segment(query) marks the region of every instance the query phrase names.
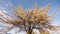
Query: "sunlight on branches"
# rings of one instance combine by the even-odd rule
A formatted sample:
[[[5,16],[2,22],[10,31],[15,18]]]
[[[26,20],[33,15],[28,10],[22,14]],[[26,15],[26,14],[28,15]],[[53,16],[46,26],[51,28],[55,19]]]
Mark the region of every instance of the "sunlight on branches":
[[[24,10],[23,9],[21,5],[18,5],[18,6],[15,10],[12,5],[10,7],[12,11],[11,11],[13,15],[16,15],[14,17],[8,14],[3,12],[4,11],[0,11],[0,16],[3,18],[0,18],[2,21],[1,22],[5,21],[3,22],[6,23],[7,23],[11,25],[12,23],[12,25],[20,28],[19,32],[22,31],[22,30],[27,32],[27,34],[35,34],[37,33],[32,31],[35,29],[39,30],[39,34],[49,34],[50,33],[47,29],[51,30],[55,30],[57,28],[55,28],[51,25],[50,24],[50,23],[52,19],[52,16],[54,18],[55,13],[50,15],[48,15],[49,10],[50,8],[50,4],[48,4],[48,5],[44,7],[38,8],[38,4],[37,6],[36,2],[33,9],[27,9],[26,11]],[[10,29],[14,27],[12,27],[8,29],[12,30]],[[16,17],[16,18],[15,19],[15,17]]]

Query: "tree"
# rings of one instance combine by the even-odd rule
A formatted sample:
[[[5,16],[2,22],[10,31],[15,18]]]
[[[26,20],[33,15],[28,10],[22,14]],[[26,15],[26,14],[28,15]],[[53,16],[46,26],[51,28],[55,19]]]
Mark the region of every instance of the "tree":
[[[9,5],[11,9],[12,15],[8,15],[7,13],[4,13],[3,10],[2,13],[0,13],[1,18],[0,18],[2,23],[3,22],[9,24],[10,26],[7,27],[7,31],[5,32],[10,31],[11,29],[13,29],[14,26],[19,27],[20,29],[19,29],[19,33],[20,31],[23,30],[27,32],[27,34],[35,34],[32,32],[33,29],[38,29],[40,31],[41,34],[49,34],[49,31],[48,30],[55,30],[55,28],[52,25],[50,25],[51,20],[52,20],[55,14],[55,13],[50,15],[48,15],[49,9],[50,9],[50,4],[47,5],[46,7],[41,7],[41,8],[39,8],[37,7],[37,4],[35,4],[33,9],[29,9],[29,8],[26,11],[25,10],[24,11],[20,4],[16,9],[12,7],[14,7]],[[13,17],[12,15],[14,15]],[[47,30],[47,29],[49,29]]]

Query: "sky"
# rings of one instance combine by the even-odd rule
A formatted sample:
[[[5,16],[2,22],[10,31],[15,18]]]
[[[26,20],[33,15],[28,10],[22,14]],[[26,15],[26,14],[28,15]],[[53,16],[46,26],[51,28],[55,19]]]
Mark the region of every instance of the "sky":
[[[56,17],[54,18],[51,23],[55,24],[55,25],[59,25],[60,26],[60,0],[0,0],[0,9],[3,9],[6,10],[7,12],[11,12],[9,11],[10,9],[9,9],[8,3],[12,3],[15,8],[19,5],[21,5],[23,8],[24,10],[28,8],[33,8],[34,7],[34,3],[37,3],[39,9],[42,6],[43,7],[46,6],[49,2],[51,6],[51,9],[50,9],[49,14],[51,14],[54,13],[55,11],[58,11],[56,12],[56,15],[55,15]],[[56,10],[56,9],[58,9]]]

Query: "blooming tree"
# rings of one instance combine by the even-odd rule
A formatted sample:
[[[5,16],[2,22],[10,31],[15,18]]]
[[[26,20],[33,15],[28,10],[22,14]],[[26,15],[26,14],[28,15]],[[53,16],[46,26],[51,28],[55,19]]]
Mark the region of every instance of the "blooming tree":
[[[51,21],[54,17],[55,13],[54,13],[50,15],[48,15],[49,10],[50,8],[50,4],[49,4],[45,7],[38,8],[37,4],[35,4],[33,9],[29,9],[29,7],[27,10],[23,10],[22,6],[20,4],[17,8],[13,8],[13,6],[11,5],[9,5],[11,9],[11,14],[13,15],[10,15],[5,12],[4,13],[2,9],[0,12],[0,22],[3,22],[9,24],[9,26],[7,26],[1,29],[0,31],[3,32],[7,32],[11,30],[15,27],[18,27],[20,29],[16,32],[25,31],[28,33],[26,34],[37,34],[32,31],[35,29],[39,30],[40,34],[47,34],[51,33],[47,30],[55,30],[55,29],[50,23]],[[8,31],[3,31],[6,30]],[[3,26],[2,25],[2,27],[3,27]]]

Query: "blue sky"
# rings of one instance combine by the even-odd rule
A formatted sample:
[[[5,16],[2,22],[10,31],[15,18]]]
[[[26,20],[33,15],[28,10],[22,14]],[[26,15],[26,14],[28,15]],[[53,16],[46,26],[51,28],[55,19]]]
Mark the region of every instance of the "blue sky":
[[[28,8],[33,8],[34,7],[34,3],[37,3],[38,4],[38,8],[42,6],[42,7],[46,6],[49,2],[51,4],[51,8],[49,13],[54,13],[54,11],[56,11],[55,7],[56,8],[59,10],[57,10],[56,17],[52,22],[53,23],[57,25],[60,25],[60,0],[0,0],[0,9],[4,9],[8,12],[9,12],[8,3],[12,3],[16,8],[19,4],[24,8],[24,10]]]

